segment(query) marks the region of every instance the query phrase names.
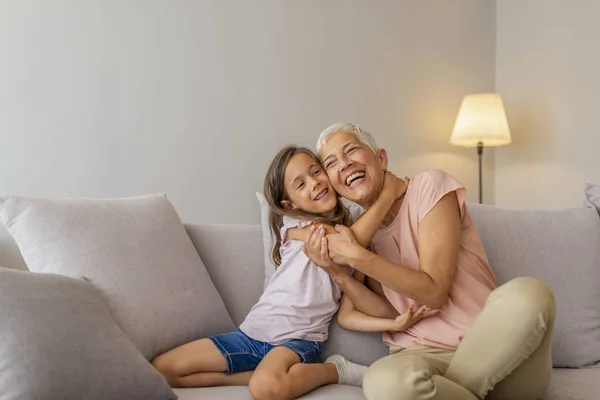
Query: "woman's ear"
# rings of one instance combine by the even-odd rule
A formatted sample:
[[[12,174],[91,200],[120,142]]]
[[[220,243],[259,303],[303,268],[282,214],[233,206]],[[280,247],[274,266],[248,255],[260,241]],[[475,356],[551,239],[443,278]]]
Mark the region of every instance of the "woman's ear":
[[[380,149],[377,150],[377,156],[379,161],[381,165],[384,170],[387,170],[388,164],[388,160],[387,153],[385,149],[380,148]]]

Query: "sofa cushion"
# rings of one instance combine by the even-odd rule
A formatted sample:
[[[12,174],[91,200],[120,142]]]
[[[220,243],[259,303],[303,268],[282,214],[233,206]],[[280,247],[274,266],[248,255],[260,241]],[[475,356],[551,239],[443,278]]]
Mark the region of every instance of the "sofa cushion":
[[[342,202],[344,205],[348,210],[352,220],[355,221],[366,211],[363,207],[358,204],[347,199],[342,197]]]
[[[203,260],[210,275],[218,290],[221,294],[228,310],[236,326],[240,325],[251,308],[260,298],[263,288],[263,255],[262,248],[261,227],[257,225],[186,225],[187,232]],[[323,359],[332,354],[342,354],[352,361],[366,365],[370,364],[379,358],[388,354],[388,347],[382,342],[381,333],[363,333],[343,330],[333,318],[329,332],[329,338],[325,344],[323,352]]]
[[[263,281],[264,275],[261,230],[258,225],[186,225],[186,230],[204,263],[212,280],[220,294],[235,325],[239,326],[254,305],[258,302],[263,290]]]
[[[224,399],[233,400],[252,400],[247,387],[237,386],[231,387],[220,387],[206,388],[184,389],[174,389],[180,400],[220,400]],[[326,385],[298,398],[304,400],[364,400],[362,389],[357,387],[344,385]]]
[[[585,189],[586,201],[586,205],[593,207],[600,213],[600,186],[592,184],[586,184]]]
[[[331,355],[339,353],[351,361],[359,364],[368,366],[380,358],[389,355],[389,347],[383,342],[381,333],[369,333],[346,330],[340,327],[337,322],[337,318],[334,317],[329,328],[329,337],[324,346],[322,358],[324,360]]]
[[[0,268],[0,398],[5,399],[84,399],[93,400],[118,399],[161,400],[177,398],[164,379],[147,361],[115,323],[97,289],[88,282],[59,275],[35,273]]]
[[[600,392],[600,368],[594,368],[567,369],[559,368],[554,368],[552,376],[551,383],[544,400],[557,400],[561,399],[570,400],[593,400],[597,399]]]
[[[273,262],[271,257],[273,245],[273,235],[272,237],[269,221],[269,213],[270,207],[262,193],[256,192],[256,196],[259,203],[262,238],[262,243],[264,262],[264,276],[263,289],[265,289],[276,269],[275,265]]]
[[[117,323],[147,359],[195,339],[232,330],[234,327],[224,305],[175,210],[165,196],[159,194],[119,199],[60,199],[54,200],[17,197],[0,198],[0,218],[16,241],[30,270],[37,272],[52,272],[74,277],[86,277],[99,289]]]
[[[583,208],[552,211],[534,211],[508,210],[477,204],[467,204],[481,237],[492,268],[500,284],[519,276],[531,276],[544,281],[554,292],[557,304],[553,358],[554,365],[560,367],[578,367],[594,364],[600,360],[600,218],[595,210]],[[517,309],[514,317],[519,318]]]
[[[15,269],[20,270],[27,270],[27,267],[14,240],[7,231],[0,221],[0,266],[7,268]]]

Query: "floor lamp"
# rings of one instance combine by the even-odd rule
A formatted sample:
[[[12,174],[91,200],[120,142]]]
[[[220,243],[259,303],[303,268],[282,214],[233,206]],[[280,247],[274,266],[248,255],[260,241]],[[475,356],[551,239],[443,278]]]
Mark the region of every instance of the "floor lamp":
[[[511,136],[502,100],[499,94],[495,93],[479,93],[477,94],[471,94],[464,97],[456,120],[450,140],[451,144],[459,146],[472,147],[476,147],[479,161],[479,203],[483,203],[482,166],[483,147],[507,145],[511,142]]]

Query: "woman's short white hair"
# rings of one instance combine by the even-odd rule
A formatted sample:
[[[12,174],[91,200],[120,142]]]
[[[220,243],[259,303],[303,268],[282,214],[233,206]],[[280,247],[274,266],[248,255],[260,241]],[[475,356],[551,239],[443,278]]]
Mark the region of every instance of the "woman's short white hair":
[[[370,133],[362,129],[358,126],[352,123],[340,122],[332,125],[324,130],[320,135],[316,146],[317,152],[320,152],[321,147],[324,145],[329,137],[330,136],[335,133],[353,133],[360,142],[368,147],[375,153],[378,149],[375,140]]]

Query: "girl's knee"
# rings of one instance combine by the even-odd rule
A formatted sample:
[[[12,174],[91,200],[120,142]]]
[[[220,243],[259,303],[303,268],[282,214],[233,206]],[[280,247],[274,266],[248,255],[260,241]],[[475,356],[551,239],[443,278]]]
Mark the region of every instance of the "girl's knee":
[[[173,365],[174,360],[166,354],[164,354],[156,357],[151,363],[154,368],[160,373],[161,373],[167,382],[171,387],[178,387],[176,369],[174,363]]]
[[[168,356],[166,354],[162,354],[153,359],[151,363],[154,368],[162,374],[165,375],[165,372],[169,372],[171,368],[171,363]]]
[[[291,398],[291,386],[288,377],[284,374],[258,373],[255,372],[249,382],[249,390],[251,395],[254,400],[283,400]]]
[[[180,387],[179,377],[180,378],[189,374],[189,366],[186,361],[167,353],[165,353],[156,357],[151,363],[155,369],[163,375],[171,387]]]

